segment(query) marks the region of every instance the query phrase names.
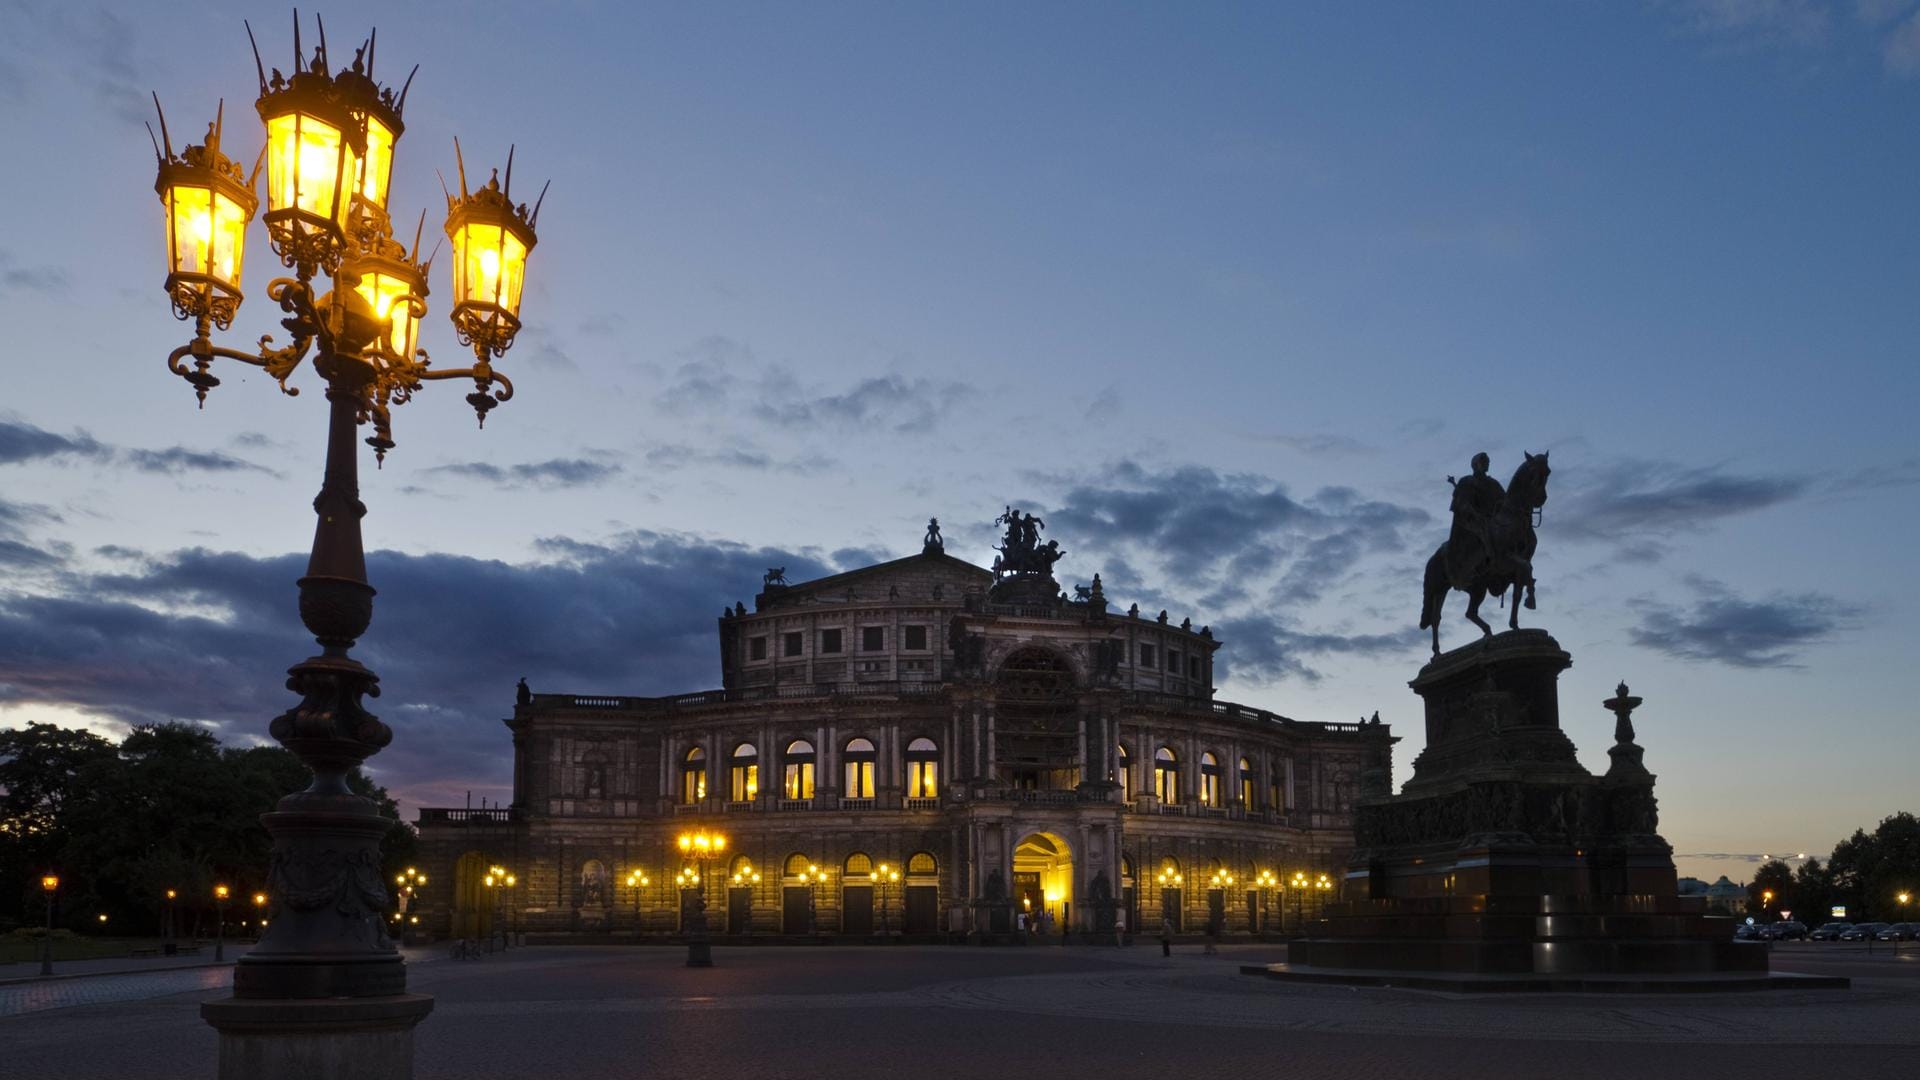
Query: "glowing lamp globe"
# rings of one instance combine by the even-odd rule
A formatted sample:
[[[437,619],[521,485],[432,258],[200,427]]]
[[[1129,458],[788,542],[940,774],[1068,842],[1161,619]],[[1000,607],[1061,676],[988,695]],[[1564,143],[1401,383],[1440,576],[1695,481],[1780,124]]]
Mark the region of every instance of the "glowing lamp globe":
[[[383,335],[375,340],[371,348],[385,357],[397,360],[411,360],[416,354],[420,319],[426,312],[424,297],[429,293],[426,278],[421,268],[396,254],[359,254],[343,264],[342,277],[359,276],[354,290],[371,305],[375,316],[385,329]]]
[[[323,59],[317,56],[309,70],[298,72],[286,83],[275,82],[255,103],[267,131],[268,212],[264,215],[275,249],[290,266],[302,262],[335,268],[346,239],[361,158],[366,148],[364,127],[335,92]]]
[[[488,349],[495,357],[504,354],[520,327],[519,313],[525,279],[526,258],[537,242],[534,226],[538,215],[538,202],[530,213],[524,205],[516,207],[510,197],[511,165],[509,161],[509,189],[503,189],[497,173],[479,191],[466,192],[463,169],[462,195],[450,198],[445,230],[452,243],[453,310],[449,313],[462,343]]]
[[[155,188],[163,205],[167,227],[168,274],[164,286],[181,318],[208,315],[221,329],[228,329],[243,297],[240,287],[246,229],[259,206],[250,181],[238,164],[221,153],[223,108],[200,146],[188,146],[176,156],[168,139],[164,153],[156,146],[159,165]]]

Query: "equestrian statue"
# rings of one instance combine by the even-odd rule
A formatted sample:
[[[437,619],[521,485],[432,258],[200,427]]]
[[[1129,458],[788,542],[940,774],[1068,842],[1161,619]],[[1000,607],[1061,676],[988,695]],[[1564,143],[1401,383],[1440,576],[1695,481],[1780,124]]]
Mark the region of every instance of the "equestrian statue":
[[[1508,589],[1513,589],[1508,628],[1518,629],[1518,607],[1535,608],[1535,583],[1531,567],[1537,541],[1535,527],[1547,498],[1548,453],[1528,454],[1505,487],[1487,473],[1491,461],[1485,452],[1474,455],[1471,476],[1447,479],[1453,488],[1451,533],[1426,564],[1420,629],[1432,628],[1434,655],[1440,652],[1439,626],[1441,610],[1451,589],[1469,594],[1465,617],[1490,637],[1492,629],[1479,615],[1479,606],[1489,593],[1504,600]]]

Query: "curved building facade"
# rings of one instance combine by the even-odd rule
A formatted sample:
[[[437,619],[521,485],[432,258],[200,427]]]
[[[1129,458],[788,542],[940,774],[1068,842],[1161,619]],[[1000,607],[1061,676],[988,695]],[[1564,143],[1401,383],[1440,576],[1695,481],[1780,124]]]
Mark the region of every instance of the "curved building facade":
[[[1030,921],[1058,932],[1157,931],[1163,917],[1191,933],[1217,918],[1226,933],[1281,932],[1316,911],[1352,847],[1351,807],[1362,789],[1387,790],[1392,735],[1382,723],[1312,723],[1213,699],[1216,640],[1208,627],[1108,606],[1099,581],[1067,598],[1044,565],[979,567],[945,554],[934,531],[922,554],[791,586],[771,572],[751,611],[738,604],[717,620],[721,688],[657,698],[522,692],[511,719],[514,801],[505,809],[422,808],[419,820],[423,868],[435,882],[417,901],[418,929],[465,937],[510,928],[533,934],[675,934],[695,896],[704,898],[712,932],[733,937],[1002,934]],[[719,850],[682,852],[679,837],[702,830],[725,841]],[[493,866],[512,872],[512,887],[486,884]]]

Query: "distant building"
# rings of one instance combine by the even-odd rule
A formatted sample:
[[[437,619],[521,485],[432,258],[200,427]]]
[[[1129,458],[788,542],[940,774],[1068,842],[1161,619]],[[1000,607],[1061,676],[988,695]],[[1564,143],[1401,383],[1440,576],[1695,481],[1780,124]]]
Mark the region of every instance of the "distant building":
[[[1709,910],[1719,908],[1730,914],[1744,914],[1748,897],[1748,891],[1745,885],[1733,883],[1724,874],[1704,890]]]
[[[422,860],[443,889],[426,889],[419,909],[424,930],[479,937],[505,917],[531,933],[674,933],[692,897],[705,897],[715,933],[741,935],[1004,932],[1045,910],[1061,928],[1107,933],[1122,912],[1130,930],[1157,930],[1162,917],[1191,932],[1218,916],[1230,933],[1289,926],[1328,897],[1352,845],[1351,809],[1363,788],[1386,790],[1392,734],[1383,723],[1312,723],[1213,699],[1216,641],[1209,628],[1150,613],[1110,611],[1098,580],[1070,600],[1042,569],[996,560],[999,574],[945,554],[934,528],[921,554],[797,585],[771,570],[752,610],[729,608],[717,622],[721,688],[659,698],[552,693],[524,694],[511,719],[514,800],[504,809],[423,808],[419,817]],[[696,827],[724,833],[728,846],[703,866],[677,849],[676,835]],[[518,883],[497,898],[482,882],[490,865],[508,866]],[[1262,870],[1287,884],[1262,892],[1254,882]],[[882,863],[900,876],[875,880]],[[1037,530],[1026,529],[1029,562]]]
[[[1709,886],[1705,881],[1692,877],[1682,877],[1677,880],[1677,894],[1683,896],[1701,896],[1707,893]]]

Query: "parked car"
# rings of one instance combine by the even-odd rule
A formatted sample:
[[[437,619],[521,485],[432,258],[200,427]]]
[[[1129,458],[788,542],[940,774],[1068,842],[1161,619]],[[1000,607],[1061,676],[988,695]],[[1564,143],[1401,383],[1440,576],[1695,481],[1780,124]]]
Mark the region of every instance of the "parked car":
[[[1766,935],[1766,940],[1776,941],[1789,940],[1806,940],[1808,936],[1808,929],[1803,923],[1789,920],[1771,924],[1765,927]]]
[[[1735,941],[1757,941],[1762,940],[1760,933],[1761,928],[1755,925],[1745,923],[1741,923],[1736,926],[1733,937]]]
[[[1835,921],[1826,923],[1811,931],[1808,936],[1810,940],[1819,941],[1830,941],[1839,940],[1842,934],[1851,929],[1854,923]]]
[[[1893,941],[1912,940],[1920,935],[1920,925],[1904,922],[1892,924],[1882,930],[1876,935],[1878,940],[1885,941]]]
[[[1839,940],[1844,941],[1864,941],[1874,939],[1880,931],[1885,929],[1888,924],[1876,922],[1856,924],[1846,931],[1842,933]]]

